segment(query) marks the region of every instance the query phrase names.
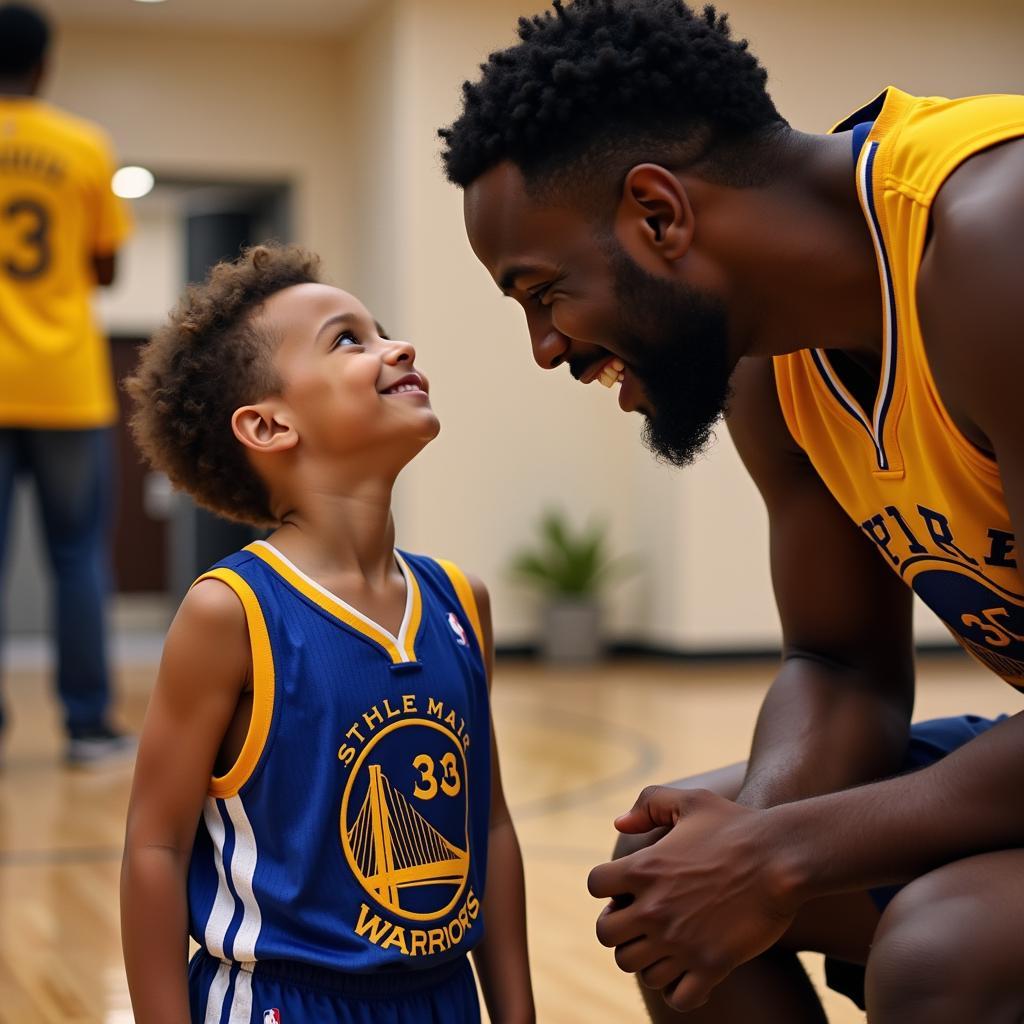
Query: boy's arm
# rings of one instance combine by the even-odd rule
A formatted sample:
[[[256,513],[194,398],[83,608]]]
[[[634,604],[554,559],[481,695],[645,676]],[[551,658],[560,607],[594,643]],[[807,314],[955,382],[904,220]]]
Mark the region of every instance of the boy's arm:
[[[190,1019],[186,969],[188,944],[187,871],[197,826],[219,749],[243,690],[251,661],[245,613],[239,600],[224,584],[212,579],[198,584],[188,593],[168,632],[158,676],[144,722],[128,812],[121,880],[122,943],[135,1020],[140,1024],[179,1024]]]
[[[492,1024],[533,1024],[535,1015],[528,956],[523,867],[519,845],[504,797],[492,719],[491,760],[492,782],[487,877],[483,902],[485,926],[484,938],[474,951],[474,960]],[[489,594],[480,580],[470,577],[482,628],[485,660],[489,687],[493,676],[494,653]]]

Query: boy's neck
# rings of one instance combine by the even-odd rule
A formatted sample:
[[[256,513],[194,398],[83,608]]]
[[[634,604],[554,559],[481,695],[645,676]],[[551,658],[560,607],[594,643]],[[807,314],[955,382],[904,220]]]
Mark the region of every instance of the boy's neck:
[[[282,524],[269,538],[282,552],[312,575],[341,573],[362,576],[371,586],[384,584],[396,571],[394,556],[395,531],[391,508],[393,481],[376,480],[342,491],[311,490],[282,517]]]

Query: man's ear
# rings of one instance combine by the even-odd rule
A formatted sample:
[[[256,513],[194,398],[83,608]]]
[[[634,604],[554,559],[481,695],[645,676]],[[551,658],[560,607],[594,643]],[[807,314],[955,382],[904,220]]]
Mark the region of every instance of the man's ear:
[[[251,451],[266,454],[289,450],[298,443],[299,438],[288,409],[273,400],[237,408],[232,416],[231,425],[236,438]]]
[[[628,253],[642,266],[649,266],[652,260],[673,262],[683,257],[689,249],[694,237],[694,215],[686,189],[671,171],[657,164],[645,163],[631,168],[624,181],[615,220],[615,234]]]

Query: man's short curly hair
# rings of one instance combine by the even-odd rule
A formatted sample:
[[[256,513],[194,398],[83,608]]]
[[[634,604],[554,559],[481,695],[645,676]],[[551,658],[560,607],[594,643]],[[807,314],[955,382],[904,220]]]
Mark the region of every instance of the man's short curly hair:
[[[738,146],[786,126],[766,90],[767,73],[748,49],[747,40],[732,40],[727,17],[708,4],[700,15],[679,0],[554,0],[551,11],[519,21],[519,44],[491,54],[478,81],[464,83],[462,116],[439,133],[445,143],[442,159],[450,182],[465,188],[495,165],[508,159],[519,167],[531,189],[569,183],[574,191],[622,178],[631,166],[649,160],[679,167],[697,164],[727,184],[755,184],[764,169],[736,156]]]
[[[245,449],[233,434],[231,419],[235,409],[279,392],[280,384],[271,361],[279,341],[254,315],[268,297],[291,286],[319,281],[319,258],[300,247],[268,244],[246,249],[236,261],[216,264],[203,284],[190,286],[163,326],[142,349],[136,372],[124,385],[135,404],[130,423],[136,442],[151,466],[166,473],[175,486],[189,493],[200,505],[229,518],[261,526],[275,523],[265,485],[246,457]]]
[[[0,76],[19,78],[35,70],[46,56],[50,41],[51,31],[49,22],[41,10],[24,3],[0,3]]]

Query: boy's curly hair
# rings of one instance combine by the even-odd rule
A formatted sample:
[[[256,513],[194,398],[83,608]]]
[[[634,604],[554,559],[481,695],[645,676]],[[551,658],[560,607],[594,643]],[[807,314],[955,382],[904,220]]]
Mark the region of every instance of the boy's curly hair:
[[[135,374],[123,383],[135,406],[129,423],[137,444],[150,464],[166,473],[175,486],[189,493],[199,504],[223,516],[256,525],[275,524],[266,487],[250,463],[230,424],[235,409],[279,392],[280,384],[271,362],[278,341],[253,315],[268,297],[294,285],[319,282],[319,257],[298,246],[271,243],[248,248],[235,261],[217,263],[204,283],[189,287],[165,323],[142,349]]]

